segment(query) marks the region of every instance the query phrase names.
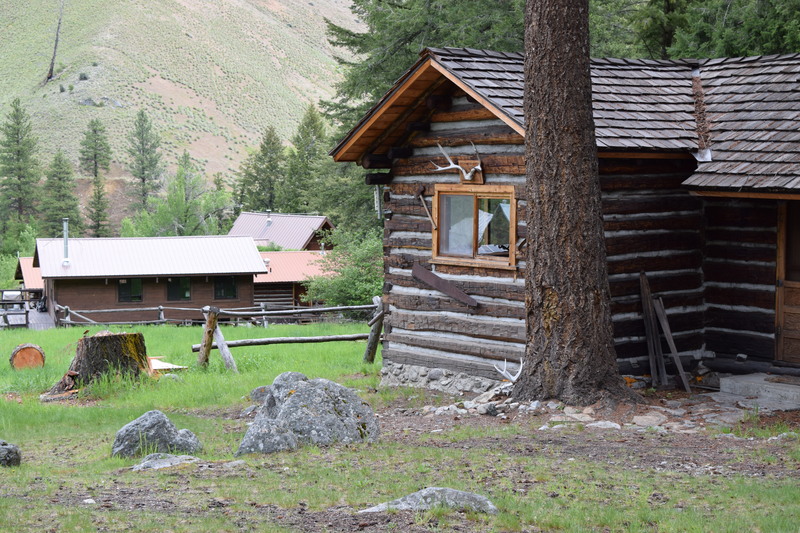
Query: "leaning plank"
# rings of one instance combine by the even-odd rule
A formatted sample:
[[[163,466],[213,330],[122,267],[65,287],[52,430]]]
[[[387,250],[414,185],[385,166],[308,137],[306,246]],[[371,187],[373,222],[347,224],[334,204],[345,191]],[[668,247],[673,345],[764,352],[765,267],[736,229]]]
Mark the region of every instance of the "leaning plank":
[[[43,367],[45,363],[45,354],[41,347],[37,345],[29,343],[25,343],[17,346],[12,352],[10,358],[10,363],[13,369],[17,369],[37,367]]]
[[[214,330],[214,340],[222,358],[226,368],[235,373],[238,373],[238,369],[220,328],[218,324],[217,324]]]
[[[686,392],[691,392],[691,390],[673,339],[662,299],[658,298],[653,300],[653,307],[660,323],[670,349],[673,360]]]
[[[430,286],[460,302],[470,307],[477,307],[478,303],[475,299],[468,295],[458,287],[452,283],[438,276],[425,268],[417,261],[412,265],[412,277]]]
[[[646,336],[649,355],[650,370],[654,386],[660,384],[666,384],[666,379],[660,340],[658,333],[658,329],[652,303],[652,297],[648,281],[645,273],[640,271],[640,281],[642,304]]]
[[[371,327],[363,359],[363,363],[374,363],[375,356],[377,351],[377,346],[380,341],[381,333],[383,326],[384,311],[381,297],[378,296],[373,297],[373,302],[376,306],[376,312],[369,324]]]
[[[368,339],[369,334],[351,334],[349,335],[317,336],[315,337],[288,337],[272,338],[250,339],[231,341],[226,342],[228,347],[256,346],[278,344],[311,343],[327,342],[348,341],[363,340]],[[196,344],[192,346],[192,352],[200,352],[202,344]],[[217,348],[217,343],[211,344],[210,349]]]

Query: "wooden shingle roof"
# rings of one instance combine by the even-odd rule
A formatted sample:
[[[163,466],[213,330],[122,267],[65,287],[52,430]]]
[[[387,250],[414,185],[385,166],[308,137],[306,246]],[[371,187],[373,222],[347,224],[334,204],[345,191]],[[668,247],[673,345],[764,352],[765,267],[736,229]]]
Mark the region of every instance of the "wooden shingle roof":
[[[594,116],[598,149],[607,152],[676,152],[700,154],[698,171],[683,184],[695,190],[800,191],[800,54],[766,57],[668,61],[650,60],[596,59],[591,62]],[[360,161],[366,154],[386,154],[391,147],[401,145],[407,132],[402,124],[426,118],[425,97],[446,91],[448,82],[458,87],[487,108],[520,135],[524,135],[523,97],[524,85],[524,60],[521,54],[469,49],[431,48],[423,51],[418,61],[367,114],[331,153],[337,161]]]
[[[685,186],[696,189],[717,189],[767,193],[800,189],[800,54],[777,56],[721,59],[704,61],[701,68],[706,113],[710,134],[711,161],[700,163],[695,174],[684,182]]]

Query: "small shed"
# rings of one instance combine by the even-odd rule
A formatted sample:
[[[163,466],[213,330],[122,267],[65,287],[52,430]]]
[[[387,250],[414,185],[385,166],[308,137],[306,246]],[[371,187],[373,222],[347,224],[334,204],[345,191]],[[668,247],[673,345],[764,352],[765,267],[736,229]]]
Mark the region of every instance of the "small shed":
[[[639,289],[639,272],[647,272],[655,296],[662,297],[679,352],[696,358],[744,353],[753,359],[788,365],[800,363],[800,261],[800,181],[800,54],[768,57],[674,61],[603,59],[592,60],[593,103],[616,352],[622,365],[644,374],[648,371],[647,350]],[[365,183],[382,187],[386,216],[384,238],[386,331],[383,355],[385,365],[407,364],[441,368],[497,378],[493,365],[501,360],[519,361],[524,352],[525,334],[524,245],[529,236],[526,226],[523,95],[523,55],[482,50],[443,48],[423,50],[418,60],[330,153],[338,161],[353,161],[370,170]]]
[[[242,212],[237,218],[229,232],[231,236],[251,236],[258,247],[276,246],[283,250],[299,251],[306,250],[320,250],[325,248],[321,240],[321,233],[334,227],[327,217],[315,215],[268,213],[255,212]]]
[[[172,309],[165,313],[167,319],[177,321],[202,320],[201,308],[208,305],[229,309],[254,306],[253,280],[256,275],[267,271],[251,237],[209,236],[190,237],[38,239],[33,265],[40,269],[48,311],[57,322],[58,305],[82,312],[97,322],[124,322],[155,321],[159,315],[151,309],[160,306]]]
[[[263,304],[269,310],[291,309],[291,308],[310,304],[301,300],[306,291],[302,283],[310,277],[320,276],[324,274],[320,262],[323,252],[317,251],[279,251],[277,252],[260,252],[266,268],[266,272],[255,276],[254,285],[254,299],[256,304]]]

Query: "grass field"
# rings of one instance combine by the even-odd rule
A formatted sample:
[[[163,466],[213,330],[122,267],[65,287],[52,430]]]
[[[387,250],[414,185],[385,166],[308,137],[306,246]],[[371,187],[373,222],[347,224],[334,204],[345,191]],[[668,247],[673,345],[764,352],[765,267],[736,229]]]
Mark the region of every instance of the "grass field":
[[[135,383],[108,378],[85,392],[76,404],[41,404],[37,396],[56,382],[67,368],[83,330],[0,331],[0,352],[7,353],[21,341],[39,344],[48,356],[45,368],[17,372],[0,363],[0,438],[17,444],[23,451],[23,465],[0,470],[0,531],[506,531],[603,531],[684,532],[797,531],[800,520],[800,486],[793,475],[704,474],[699,464],[695,470],[660,468],[660,455],[670,460],[670,447],[681,442],[655,434],[604,437],[577,429],[542,438],[538,419],[521,419],[509,424],[490,417],[465,418],[431,431],[436,421],[396,412],[396,405],[413,410],[434,399],[417,390],[379,389],[379,365],[362,365],[363,342],[292,345],[232,349],[241,374],[227,372],[215,352],[209,369],[197,369],[189,346],[200,341],[199,327],[126,328],[144,333],[148,353],[191,368],[180,373],[181,379],[142,380]],[[305,372],[310,377],[326,377],[357,389],[381,414],[381,441],[369,446],[309,447],[290,453],[245,457],[244,467],[225,469],[248,426],[234,415],[250,404],[243,398],[253,387],[269,384],[278,373],[290,370]],[[139,460],[109,457],[114,434],[121,426],[150,409],[162,409],[178,427],[193,430],[205,447],[199,455],[206,467],[189,466],[152,472],[133,472],[128,469]],[[422,513],[390,512],[371,519],[354,511],[428,487],[445,486],[486,494],[501,509],[497,516],[437,510]],[[366,332],[364,324],[320,324],[261,328],[225,328],[226,339]],[[730,464],[782,464],[782,473],[800,469],[799,448],[750,447],[731,442]],[[637,459],[646,448],[657,456],[654,462],[642,465]],[[599,458],[609,442],[616,447],[609,460]]]

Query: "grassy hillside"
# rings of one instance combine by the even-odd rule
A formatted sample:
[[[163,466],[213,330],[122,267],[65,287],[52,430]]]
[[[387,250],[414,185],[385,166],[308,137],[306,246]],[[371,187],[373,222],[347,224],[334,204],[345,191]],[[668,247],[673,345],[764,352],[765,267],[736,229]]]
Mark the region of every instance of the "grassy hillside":
[[[249,147],[256,145],[265,127],[273,124],[285,140],[291,135],[306,105],[329,96],[338,77],[331,49],[326,42],[324,18],[352,27],[356,24],[345,0],[66,0],[54,81],[43,84],[52,56],[59,0],[5,0],[0,3],[0,32],[3,42],[0,57],[0,115],[5,116],[12,98],[19,97],[32,115],[40,146],[40,160],[47,165],[59,146],[76,162],[79,144],[89,119],[100,118],[108,129],[115,157],[111,177],[125,176],[125,139],[138,109],[146,109],[162,134],[167,162],[173,166],[177,155],[185,149],[205,165],[206,174],[235,170]]]

